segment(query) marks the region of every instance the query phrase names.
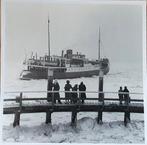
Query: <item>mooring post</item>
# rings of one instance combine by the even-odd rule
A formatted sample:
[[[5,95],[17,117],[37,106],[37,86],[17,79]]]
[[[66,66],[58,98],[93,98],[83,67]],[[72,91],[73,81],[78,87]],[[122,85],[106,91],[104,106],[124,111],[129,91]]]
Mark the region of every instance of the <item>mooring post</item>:
[[[46,124],[51,123],[51,116],[52,112],[51,111],[47,111],[49,112],[46,112]]]
[[[52,94],[53,80],[53,70],[50,70],[48,67],[48,74],[47,79],[48,77],[47,88],[47,92],[48,90],[47,95],[47,100],[48,102],[52,102]]]
[[[104,76],[103,71],[100,71],[99,74],[99,95],[98,93],[99,100],[100,102],[104,102],[104,93],[102,93],[103,91],[103,74]]]
[[[22,97],[23,95],[21,91],[20,96],[20,103],[19,101],[20,105],[20,113],[22,110]]]
[[[19,126],[20,124],[20,114],[22,110],[22,92],[21,92],[19,97],[16,97],[16,102],[19,102],[19,110],[16,111],[15,114],[13,125],[13,127]]]
[[[102,111],[102,106],[100,110],[98,113],[97,123],[100,124],[104,123],[102,121],[103,112]]]
[[[129,111],[125,111],[124,116],[124,125],[127,126],[127,123],[131,122],[130,121],[130,112]]]
[[[131,122],[130,121],[130,115],[129,106],[129,102],[125,102],[126,106],[126,109],[124,113],[124,125],[127,126],[127,123]]]
[[[19,126],[20,124],[20,111],[19,110],[15,112],[14,122],[13,123],[13,127]]]
[[[99,102],[103,104],[100,105],[100,108],[98,112],[98,114],[97,123],[102,124],[103,108],[104,102],[104,93],[102,93],[103,91],[103,71],[100,71],[99,74],[99,92],[98,96],[99,98]]]
[[[77,111],[73,110],[72,112],[71,119],[71,126],[76,126],[77,118]]]

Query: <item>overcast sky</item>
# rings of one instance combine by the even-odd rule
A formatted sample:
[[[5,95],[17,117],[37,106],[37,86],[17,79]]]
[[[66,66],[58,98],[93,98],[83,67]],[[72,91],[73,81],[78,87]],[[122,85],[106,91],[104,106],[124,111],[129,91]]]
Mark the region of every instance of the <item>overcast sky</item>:
[[[119,5],[91,3],[87,3],[81,4],[77,2],[70,4],[70,2],[62,3],[56,3],[30,2],[26,1],[26,2],[21,1],[16,2],[13,0],[7,0],[5,10],[5,27],[6,33],[5,38],[6,42],[5,53],[5,57],[9,58],[9,62],[17,63],[21,63],[25,57],[25,53],[30,57],[32,50],[35,54],[36,51],[39,55],[43,55],[48,53],[47,32],[47,20],[49,14],[50,22],[50,28],[51,54],[56,54],[61,55],[61,51],[70,48],[76,53],[78,51],[85,54],[89,58],[97,58],[98,42],[98,30],[100,25],[101,30],[102,50],[102,56],[108,57],[110,59],[110,63],[113,62],[142,62],[142,9],[141,5]]]

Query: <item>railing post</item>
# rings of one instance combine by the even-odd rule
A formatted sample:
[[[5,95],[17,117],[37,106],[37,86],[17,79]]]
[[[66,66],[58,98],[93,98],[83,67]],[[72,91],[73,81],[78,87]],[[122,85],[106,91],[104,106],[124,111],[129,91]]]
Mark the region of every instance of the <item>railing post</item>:
[[[100,108],[98,112],[98,114],[97,123],[102,124],[103,108],[104,102],[104,93],[102,93],[103,91],[103,71],[100,70],[99,75],[99,102],[102,102],[102,104],[100,104]]]
[[[99,100],[100,102],[104,102],[104,93],[102,93],[103,91],[103,74],[104,76],[103,71],[100,70],[99,75],[99,96],[98,94]]]
[[[54,103],[55,99],[54,96],[54,92],[52,90],[52,109],[54,107]]]
[[[20,96],[20,113],[22,110],[22,99],[23,93],[21,91]]]

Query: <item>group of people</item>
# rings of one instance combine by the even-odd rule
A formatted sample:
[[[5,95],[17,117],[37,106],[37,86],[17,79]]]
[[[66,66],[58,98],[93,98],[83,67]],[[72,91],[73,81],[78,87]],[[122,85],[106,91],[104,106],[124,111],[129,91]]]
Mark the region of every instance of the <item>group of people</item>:
[[[65,95],[65,103],[68,104],[73,103],[77,103],[77,101],[81,101],[82,105],[83,104],[86,98],[86,92],[85,94],[86,88],[86,87],[84,83],[82,82],[78,85],[79,84],[75,84],[72,88],[72,85],[71,85],[69,80],[67,80],[65,86],[64,85]],[[57,100],[58,102],[58,103],[62,104],[61,99],[60,101],[60,96],[59,89],[60,91],[60,86],[57,80],[55,78],[54,82],[52,78],[51,78],[49,79],[48,80],[48,84],[47,89],[48,91],[47,96],[47,100],[48,102],[53,101],[54,101],[55,104]],[[125,85],[124,90],[121,86],[120,89],[118,91],[119,101],[121,105],[124,100],[125,105],[126,104],[130,103],[130,100],[129,91]],[[79,95],[78,93],[79,90]],[[54,94],[54,98],[53,96]],[[52,100],[53,99],[55,100]]]
[[[48,83],[47,90],[51,92],[48,92],[47,95],[47,100],[48,102],[53,101],[54,101],[55,104],[58,99],[58,103],[62,104],[61,103],[60,99],[60,95],[58,91],[61,90],[60,89],[60,88],[59,84],[57,80],[54,80],[54,83],[52,78],[51,77],[49,80],[48,78]],[[57,91],[57,92],[52,93],[51,91]],[[54,95],[54,98],[52,98],[52,95]],[[55,100],[52,100],[53,99]]]
[[[86,99],[86,93],[83,91],[86,91],[86,87],[84,83],[82,81],[78,87],[78,84],[75,84],[72,88],[72,85],[71,85],[69,80],[67,80],[64,88],[65,92],[65,101],[67,102],[64,102],[68,104],[71,103],[77,103],[78,100],[81,100],[82,105],[83,104],[85,99]],[[82,91],[84,92],[79,93],[79,97],[78,99],[78,95],[77,91]],[[72,91],[72,93],[70,92],[67,91]]]
[[[69,80],[67,80],[65,86],[64,85],[65,95],[65,103],[68,104],[73,103],[77,103],[78,100],[80,100],[83,105],[85,98],[86,100],[86,93],[84,91],[86,91],[86,87],[84,83],[82,82],[81,81],[80,85],[76,84],[72,87],[72,85],[71,85]],[[48,84],[47,89],[48,91],[47,96],[47,100],[48,102],[53,101],[54,101],[55,104],[57,100],[60,104],[62,103],[60,99],[60,95],[59,90],[60,90],[60,86],[57,80],[52,81],[54,80],[51,78],[49,79],[48,80]],[[78,92],[76,91],[83,91],[81,92],[79,94],[79,99],[78,96]],[[54,94],[54,98],[53,96]],[[53,91],[55,92],[52,92]],[[52,100],[53,99],[55,100]]]
[[[125,104],[131,103],[130,102],[130,100],[129,91],[125,85],[124,89],[123,90],[121,86],[120,89],[119,88],[118,93],[120,103],[121,105],[124,100]]]

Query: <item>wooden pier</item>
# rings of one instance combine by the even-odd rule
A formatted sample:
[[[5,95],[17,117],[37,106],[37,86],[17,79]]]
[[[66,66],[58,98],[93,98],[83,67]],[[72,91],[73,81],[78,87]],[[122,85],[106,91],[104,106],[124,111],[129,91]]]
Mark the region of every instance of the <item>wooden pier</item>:
[[[135,99],[130,99],[129,102],[124,102],[123,100],[123,104],[120,104],[118,97],[118,92],[103,92],[103,73],[101,72],[99,76],[99,91],[95,92],[85,91],[77,91],[75,92],[73,91],[69,93],[77,93],[79,96],[79,93],[86,93],[87,95],[86,99],[84,104],[82,104],[80,99],[78,98],[75,103],[65,104],[65,98],[61,96],[60,100],[62,101],[62,104],[55,104],[54,101],[54,93],[64,93],[67,91],[47,91],[44,93],[49,93],[49,92],[53,94],[51,100],[51,102],[47,102],[47,98],[29,98],[23,97],[23,93],[25,92],[20,92],[20,95],[14,99],[3,99],[5,100],[3,101],[8,103],[4,106],[3,109],[3,114],[15,114],[13,125],[14,127],[20,124],[20,115],[24,113],[46,113],[46,123],[51,123],[52,119],[51,117],[53,112],[71,112],[71,125],[76,126],[77,116],[78,112],[97,112],[98,116],[97,117],[97,123],[102,124],[103,114],[105,112],[119,112],[124,113],[124,125],[126,126],[129,121],[130,123],[130,114],[133,113],[144,113],[144,107],[143,100]],[[117,98],[113,98],[111,97],[107,98],[103,96],[107,93],[111,93],[117,95]],[[88,97],[88,93],[95,93],[97,97],[93,98]],[[132,94],[139,94],[140,96],[140,93],[129,93],[129,95]],[[122,94],[128,94],[123,92]],[[7,102],[13,102],[13,103],[14,104],[10,103]],[[30,101],[32,103],[27,103]],[[37,93],[37,92],[38,91],[34,92]]]
[[[21,94],[20,92],[20,96],[15,98],[16,99],[4,99],[4,102],[7,102],[3,109],[3,114],[15,114],[13,125],[14,127],[20,124],[20,115],[24,113],[46,113],[46,123],[51,123],[52,118],[51,117],[52,113],[57,112],[71,112],[71,125],[76,126],[77,116],[78,112],[98,112],[97,123],[102,123],[103,113],[106,112],[119,112],[124,113],[124,125],[126,126],[129,121],[130,123],[130,113],[144,113],[144,109],[143,100],[136,99],[132,99],[131,98],[130,103],[126,104],[124,101],[122,105],[119,103],[119,99],[115,98],[104,98],[102,102],[99,98],[89,98],[87,97],[84,104],[83,105],[79,99],[78,98],[77,103],[73,104],[65,104],[65,98],[61,98],[62,104],[51,102],[47,102],[47,98],[23,98],[22,92]],[[13,102],[13,104],[11,103],[7,103],[9,102]]]

